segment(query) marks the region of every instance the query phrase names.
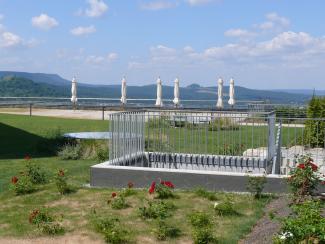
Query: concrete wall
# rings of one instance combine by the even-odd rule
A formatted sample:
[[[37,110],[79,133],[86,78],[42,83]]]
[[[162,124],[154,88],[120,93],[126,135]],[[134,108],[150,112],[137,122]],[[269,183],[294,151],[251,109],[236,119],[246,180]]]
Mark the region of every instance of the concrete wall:
[[[241,173],[219,172],[195,170],[165,169],[139,167],[117,166],[110,165],[104,163],[91,167],[90,176],[91,181],[90,183],[92,187],[112,187],[121,188],[125,187],[129,181],[133,182],[137,188],[148,188],[152,181],[167,180],[172,181],[175,185],[177,189],[192,189],[198,187],[203,187],[210,190],[221,191],[246,192],[247,174]],[[267,182],[265,188],[265,192],[276,193],[282,193],[287,192],[287,187],[285,179],[284,177],[267,175]],[[255,176],[262,174],[254,174]]]

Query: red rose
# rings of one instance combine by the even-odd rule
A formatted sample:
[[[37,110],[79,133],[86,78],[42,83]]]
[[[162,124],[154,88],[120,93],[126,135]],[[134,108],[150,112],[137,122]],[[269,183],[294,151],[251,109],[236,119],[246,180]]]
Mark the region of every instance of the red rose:
[[[165,185],[165,186],[170,188],[174,188],[174,186],[172,182],[168,181],[162,181],[161,184]]]
[[[152,183],[149,189],[149,194],[153,194],[155,190],[156,182],[152,182]]]
[[[301,169],[305,169],[305,164],[302,164],[302,163],[297,166],[297,167]]]
[[[128,184],[128,188],[133,188],[134,186],[135,185],[131,182],[128,182],[127,186]]]
[[[311,162],[313,161],[309,161],[307,164],[308,166],[312,166],[311,167],[314,172],[318,170],[318,166],[315,164]]]
[[[18,178],[15,176],[13,176],[11,180],[12,184],[16,184],[18,182]]]
[[[58,175],[62,177],[65,175],[64,170],[60,169]]]
[[[118,193],[114,192],[111,194],[113,199],[114,198],[118,195],[116,194]]]

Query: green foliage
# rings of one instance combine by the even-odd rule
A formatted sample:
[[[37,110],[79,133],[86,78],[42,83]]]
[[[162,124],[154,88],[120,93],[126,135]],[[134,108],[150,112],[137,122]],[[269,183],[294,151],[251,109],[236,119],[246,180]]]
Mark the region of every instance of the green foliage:
[[[265,176],[260,176],[254,177],[256,176],[248,176],[248,179],[246,187],[248,191],[252,193],[256,199],[257,199],[261,198],[264,187],[267,181],[267,180]]]
[[[214,205],[214,209],[217,214],[221,216],[227,216],[238,215],[238,212],[235,210],[234,203],[230,197],[226,197],[226,199],[220,202],[216,202]]]
[[[157,225],[157,227],[154,232],[157,239],[158,240],[165,240],[168,238],[176,238],[180,236],[181,234],[181,230],[177,227],[169,223],[168,223],[164,220],[159,219]]]
[[[296,157],[297,164],[295,168],[291,170],[290,175],[287,181],[291,191],[293,195],[293,201],[297,203],[304,201],[307,198],[312,195],[314,191],[320,183],[320,179],[318,173],[318,168],[313,162],[309,155],[304,155]]]
[[[95,228],[96,231],[104,235],[105,240],[107,243],[118,244],[122,244],[130,242],[130,232],[126,230],[124,226],[121,225],[119,218],[112,216],[98,217],[100,216],[95,215],[93,219],[94,224]]]
[[[55,176],[55,183],[60,194],[62,195],[69,194],[75,192],[75,190],[72,186],[68,184],[67,179],[67,175],[66,177],[67,172],[63,170],[59,170],[59,171]]]
[[[96,151],[96,161],[101,162],[107,161],[109,157],[109,153],[108,146],[104,147],[98,147]]]
[[[167,117],[162,116],[158,117],[160,116],[156,116],[154,117],[149,119],[147,123],[147,125],[148,127],[153,129],[158,128],[168,127],[170,126],[170,122],[169,122]]]
[[[210,132],[211,131],[226,130],[237,130],[239,129],[239,125],[232,119],[228,118],[224,118],[220,117],[221,118],[217,118],[211,121],[208,128]]]
[[[325,142],[325,120],[313,120],[313,118],[325,118],[325,97],[322,98],[318,97],[314,97],[310,100],[307,111],[307,117],[311,119],[310,120],[306,120],[305,124],[304,137],[304,142],[306,145],[310,145],[312,147],[323,147]]]
[[[155,192],[157,193],[157,197],[155,198],[162,199],[174,198],[175,196],[173,192],[173,189],[163,184],[157,184],[155,188]]]
[[[158,219],[156,218],[162,219],[166,218],[170,216],[171,216],[171,211],[176,208],[175,207],[174,204],[173,204],[169,202],[154,200],[148,200],[146,205],[139,207],[139,216],[145,219]]]
[[[282,220],[281,234],[275,238],[275,243],[325,243],[325,218],[321,215],[322,209],[321,203],[318,201],[310,200],[298,205],[293,205],[292,210],[293,210],[293,214],[283,219]]]
[[[68,144],[64,145],[58,153],[58,156],[63,160],[77,160],[81,158],[82,154],[82,149],[81,145],[77,143],[78,144]]]
[[[216,201],[218,199],[216,193],[214,192],[210,192],[206,190],[203,188],[200,187],[195,190],[195,194],[200,197],[205,198],[211,201]]]
[[[48,209],[44,208],[43,208],[39,210],[34,210],[30,213],[29,218],[29,222],[32,224],[37,225],[38,229],[43,233],[49,235],[55,235],[62,234],[65,232],[64,228],[60,223],[55,220],[54,216],[50,215]]]
[[[125,188],[127,189],[123,189],[120,194],[125,197],[127,197],[132,196],[137,194],[137,191],[135,189],[129,188]]]
[[[15,183],[12,182],[12,183],[11,187],[13,191],[14,191],[16,195],[22,195],[29,194],[35,191],[36,190],[29,176],[25,174],[23,174],[18,177],[15,177],[19,180]]]
[[[29,161],[26,166],[26,173],[30,179],[33,184],[45,184],[49,182],[47,172],[38,165]]]
[[[189,221],[193,227],[198,228],[209,227],[213,225],[212,220],[210,215],[204,212],[199,211],[195,211],[197,212],[194,212],[188,216],[189,220]]]
[[[198,212],[194,212],[188,216],[190,222],[193,228],[192,234],[194,243],[197,244],[217,243],[218,242],[216,238],[213,233],[213,224],[214,224],[210,215],[204,212],[202,212],[196,211]]]
[[[194,244],[214,244],[218,243],[218,241],[216,237],[215,237],[211,228],[204,227],[202,228],[198,228],[194,229],[193,234],[192,232]]]
[[[125,197],[123,195],[119,195],[119,196],[114,197],[112,201],[111,202],[111,207],[114,209],[118,209],[116,210],[128,208],[129,206],[129,205],[126,201]]]

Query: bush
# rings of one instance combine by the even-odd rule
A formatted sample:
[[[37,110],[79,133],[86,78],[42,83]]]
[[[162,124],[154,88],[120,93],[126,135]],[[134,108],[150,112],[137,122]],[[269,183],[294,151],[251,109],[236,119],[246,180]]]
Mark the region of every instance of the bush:
[[[201,212],[197,211],[189,215],[189,220],[193,228],[193,230],[192,234],[194,243],[197,244],[216,243],[218,242],[216,238],[213,234],[213,222],[211,218],[211,216],[204,212]]]
[[[60,194],[62,195],[71,193],[75,191],[75,190],[72,186],[67,183],[66,171],[65,171],[61,169],[56,175],[55,178],[55,183]]]
[[[227,216],[234,215],[238,215],[238,213],[235,209],[233,201],[229,198],[226,198],[224,201],[220,202],[216,202],[214,205],[214,209],[217,214],[221,216]]]
[[[314,96],[309,103],[307,110],[307,117],[311,119],[310,120],[306,120],[305,124],[304,135],[304,142],[306,145],[310,145],[312,147],[319,147],[323,148],[324,147],[325,139],[325,121],[315,120],[312,119],[315,118],[325,118],[325,97],[322,98]]]
[[[196,211],[198,212],[194,212],[188,216],[190,222],[193,227],[198,228],[208,227],[212,226],[212,221],[211,216],[204,212]]]
[[[37,209],[32,211],[29,216],[29,222],[32,224],[37,225],[38,229],[43,233],[49,235],[53,235],[62,234],[65,232],[64,228],[61,224],[57,222],[53,216],[49,214],[48,209],[44,208],[39,210]]]
[[[98,146],[96,150],[96,161],[101,162],[107,161],[109,157],[109,152],[108,147],[109,146],[105,147]]]
[[[309,155],[299,156],[296,158],[297,164],[295,168],[291,170],[290,175],[288,179],[288,183],[291,191],[293,195],[293,202],[298,203],[302,202],[307,198],[312,195],[317,187],[321,183],[320,178],[318,172],[318,168],[313,162]]]
[[[124,196],[123,195],[119,195],[119,196],[114,197],[112,201],[111,202],[111,207],[114,209],[124,209],[129,207],[129,205],[126,201]]]
[[[24,174],[23,174],[19,177],[15,177],[17,176],[12,177],[11,184],[12,182],[11,187],[13,191],[14,191],[16,195],[22,195],[29,194],[35,191],[36,190],[34,187],[32,182],[31,181],[30,177]]]
[[[156,191],[157,195],[157,198],[160,199],[164,199],[171,198],[175,197],[172,191],[174,188],[174,186],[172,182],[168,181],[160,181],[159,185],[158,183],[157,185],[156,182],[152,182],[151,186],[149,188],[149,194],[154,194]]]
[[[258,177],[252,176],[248,176],[248,179],[246,187],[249,192],[254,195],[255,198],[257,199],[261,198],[264,187],[267,181],[266,177],[264,176],[256,176]]]
[[[107,243],[118,244],[128,243],[130,240],[130,234],[121,224],[119,218],[112,216],[101,217],[94,215],[94,220],[95,230],[100,233],[103,234]]]
[[[163,116],[158,117],[150,118],[147,123],[147,126],[150,128],[154,128],[152,129],[156,128],[169,127],[170,125],[170,124],[167,118]]]
[[[156,219],[158,218],[163,219],[168,217],[171,216],[171,210],[172,210],[176,207],[171,203],[162,201],[158,201],[157,200],[153,201],[149,201],[147,202],[147,206],[140,207],[139,210],[139,216],[145,219]]]
[[[239,125],[232,119],[228,118],[216,118],[210,122],[209,127],[208,126],[209,131],[227,130],[237,130],[239,129]]]
[[[198,228],[194,229],[193,234],[192,233],[193,237],[194,244],[211,244],[218,243],[218,241],[216,237],[215,237],[211,228],[207,228],[205,227],[203,228]]]
[[[281,231],[279,235],[275,237],[275,243],[325,243],[325,218],[321,215],[322,209],[321,203],[318,201],[310,200],[298,205],[293,205],[293,214],[281,220],[282,224]]]
[[[155,235],[158,240],[165,240],[168,238],[176,238],[180,236],[181,232],[182,231],[178,228],[170,224],[163,220],[158,220],[158,225],[157,229],[154,230]]]
[[[80,144],[65,144],[58,153],[58,156],[63,160],[77,160],[81,158],[82,156],[82,148]]]
[[[39,166],[31,162],[28,162],[26,166],[26,173],[30,179],[33,184],[43,184],[48,183],[47,172],[39,167]]]
[[[195,194],[200,197],[205,198],[211,201],[214,201],[218,199],[216,193],[214,192],[210,192],[206,190],[203,188],[198,188],[195,190]]]

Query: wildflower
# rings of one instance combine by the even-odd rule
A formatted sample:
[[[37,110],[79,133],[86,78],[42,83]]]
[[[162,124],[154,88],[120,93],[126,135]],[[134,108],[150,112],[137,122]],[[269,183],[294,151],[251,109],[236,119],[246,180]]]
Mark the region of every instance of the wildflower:
[[[64,170],[60,169],[58,175],[62,177],[65,175]]]
[[[214,208],[217,208],[219,204],[219,202],[215,202],[214,204]]]
[[[11,180],[12,184],[16,184],[18,182],[18,178],[15,176],[13,176]]]
[[[285,232],[283,233],[278,237],[282,240],[287,240],[285,239],[289,238],[293,237],[293,234],[290,232]]]
[[[128,185],[127,183],[128,188],[133,188],[134,187],[134,183],[132,182],[128,182]]]
[[[152,183],[149,189],[149,194],[153,194],[155,190],[156,182],[152,182]]]
[[[174,188],[174,186],[172,182],[168,181],[163,181],[160,183],[170,188]]]
[[[116,194],[118,193],[114,192],[111,194],[113,199],[114,198],[118,195]]]
[[[311,167],[314,172],[318,170],[318,166],[311,161],[308,161],[307,165]]]

